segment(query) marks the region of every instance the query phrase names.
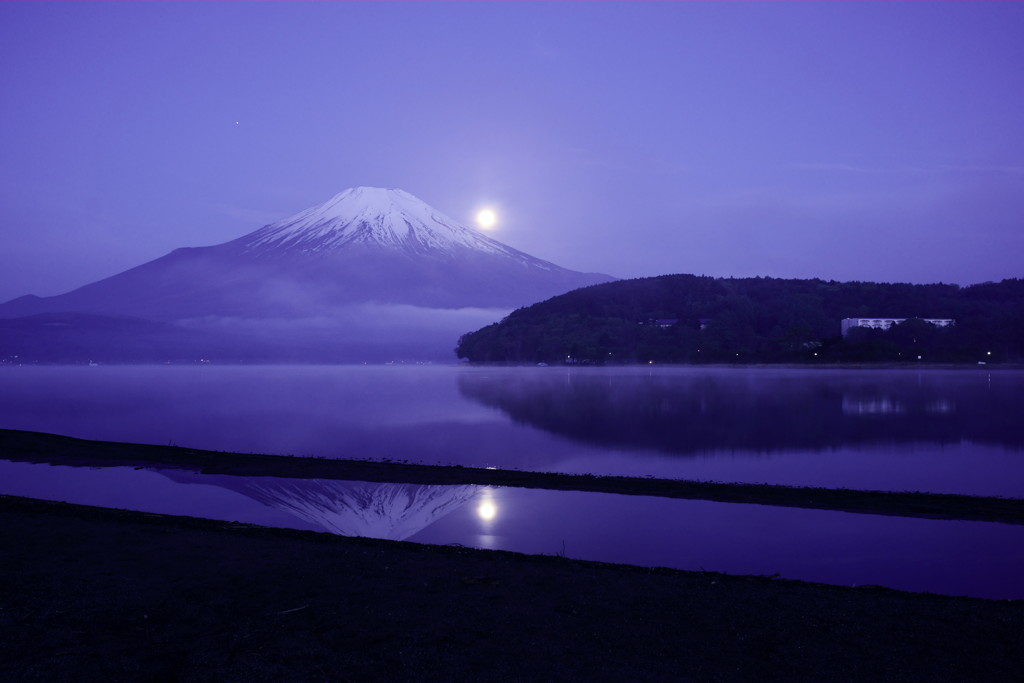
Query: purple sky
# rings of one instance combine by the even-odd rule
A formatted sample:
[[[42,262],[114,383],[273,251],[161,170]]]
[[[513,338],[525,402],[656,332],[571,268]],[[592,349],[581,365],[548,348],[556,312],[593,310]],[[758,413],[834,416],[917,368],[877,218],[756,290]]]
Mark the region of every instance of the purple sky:
[[[494,238],[567,267],[629,277],[679,272],[725,276],[821,277],[825,279],[972,283],[1024,274],[1024,3],[82,3],[0,2],[0,301],[28,293],[53,295],[148,261],[178,247],[225,242],[359,185],[403,188],[467,225],[485,203],[498,209],[501,223]]]

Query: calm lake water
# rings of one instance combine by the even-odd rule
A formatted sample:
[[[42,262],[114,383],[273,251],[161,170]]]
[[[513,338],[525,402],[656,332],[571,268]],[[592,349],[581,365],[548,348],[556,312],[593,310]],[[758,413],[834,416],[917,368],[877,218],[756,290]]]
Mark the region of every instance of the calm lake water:
[[[821,369],[640,367],[618,368],[487,368],[456,366],[139,366],[62,367],[0,366],[0,427],[48,432],[93,439],[175,445],[217,450],[372,459],[548,471],[604,473],[727,481],[1024,496],[1024,372],[1009,370],[829,370]]]
[[[91,439],[164,444],[219,450],[510,468],[877,489],[1024,496],[1024,372],[1008,370],[844,370],[757,368],[485,368],[461,366],[264,366],[0,367],[0,427],[50,432]],[[508,550],[685,569],[762,574],[848,585],[875,584],[904,589],[996,598],[1024,599],[1024,527],[1005,524],[917,519],[637,496],[470,486],[431,486],[198,475],[182,471],[37,465],[0,461],[0,493],[373,537]]]
[[[41,465],[0,461],[0,492],[104,506],[433,544],[449,544],[622,563],[741,574],[758,574],[844,585],[880,585],[899,589],[1001,599],[1024,599],[1024,526],[996,523],[917,519],[827,511],[584,492],[539,490],[467,485],[443,486],[196,474],[171,470],[138,470],[128,467],[91,468]]]

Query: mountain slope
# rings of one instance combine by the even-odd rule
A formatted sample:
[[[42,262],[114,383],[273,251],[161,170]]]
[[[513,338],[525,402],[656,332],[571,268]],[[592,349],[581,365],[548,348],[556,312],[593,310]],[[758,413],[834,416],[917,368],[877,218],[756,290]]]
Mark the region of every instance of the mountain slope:
[[[572,271],[520,252],[454,221],[406,192],[362,187],[344,191],[324,203],[218,246],[179,249],[148,263],[65,294],[47,298],[21,297],[0,306],[0,317],[15,317],[52,311],[73,311],[111,315],[127,315],[157,320],[228,316],[253,318],[327,316],[335,307],[369,302],[440,308],[485,307],[508,308],[522,306],[578,287],[614,279],[607,276]]]
[[[455,252],[460,249],[469,249],[516,258],[543,268],[559,269],[554,265],[526,255],[456,222],[403,190],[360,187],[343,191],[322,204],[308,209],[280,222],[268,225],[231,243],[253,253],[294,252],[332,252],[351,244],[384,246],[412,253]]]

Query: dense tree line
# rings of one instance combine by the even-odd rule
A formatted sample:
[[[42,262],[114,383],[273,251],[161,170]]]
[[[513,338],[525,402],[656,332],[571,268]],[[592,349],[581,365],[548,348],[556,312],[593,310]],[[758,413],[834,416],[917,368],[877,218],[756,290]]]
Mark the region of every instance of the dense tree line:
[[[1024,360],[1024,279],[1013,279],[964,287],[946,284],[919,285],[762,278],[727,279],[688,275],[668,275],[607,283],[579,289],[514,312],[502,321],[462,336],[455,351],[459,357],[482,362],[561,362],[594,364],[649,362],[701,363],[708,362],[893,362],[921,360],[931,362],[995,362]],[[841,319],[855,317],[895,317],[909,320],[888,330],[854,329],[845,337],[841,336]],[[953,327],[940,328],[924,322],[923,318],[955,318]]]

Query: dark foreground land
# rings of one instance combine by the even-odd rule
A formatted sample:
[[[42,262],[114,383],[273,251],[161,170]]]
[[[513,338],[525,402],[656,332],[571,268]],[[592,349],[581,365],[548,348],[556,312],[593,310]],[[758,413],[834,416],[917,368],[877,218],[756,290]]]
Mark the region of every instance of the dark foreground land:
[[[0,496],[0,680],[675,680],[869,680],[924,681],[1016,680],[1023,666],[1024,601],[1003,602],[913,594],[877,588],[844,588],[789,581],[599,564],[557,558],[373,540],[97,508]]]
[[[994,601],[908,593],[878,588],[847,588],[772,579],[611,565],[558,558],[354,538],[0,496],[0,680],[681,680],[874,680],[919,681],[1016,680],[1024,668],[1024,601]],[[288,463],[291,475],[349,478],[364,465],[363,474],[392,480],[479,477],[483,471],[389,465],[378,473],[375,465],[226,454],[93,442],[0,429],[0,457],[78,465],[168,463],[204,471],[248,469],[269,473]],[[563,487],[641,493],[646,480],[553,477]],[[908,495],[912,503],[933,505],[925,515],[962,515],[948,506],[972,501],[929,501]],[[551,475],[500,473],[488,476],[526,477],[519,485],[543,485]],[[657,495],[690,495],[680,482],[653,482],[671,491]],[[809,493],[798,489],[771,493],[793,503]]]

